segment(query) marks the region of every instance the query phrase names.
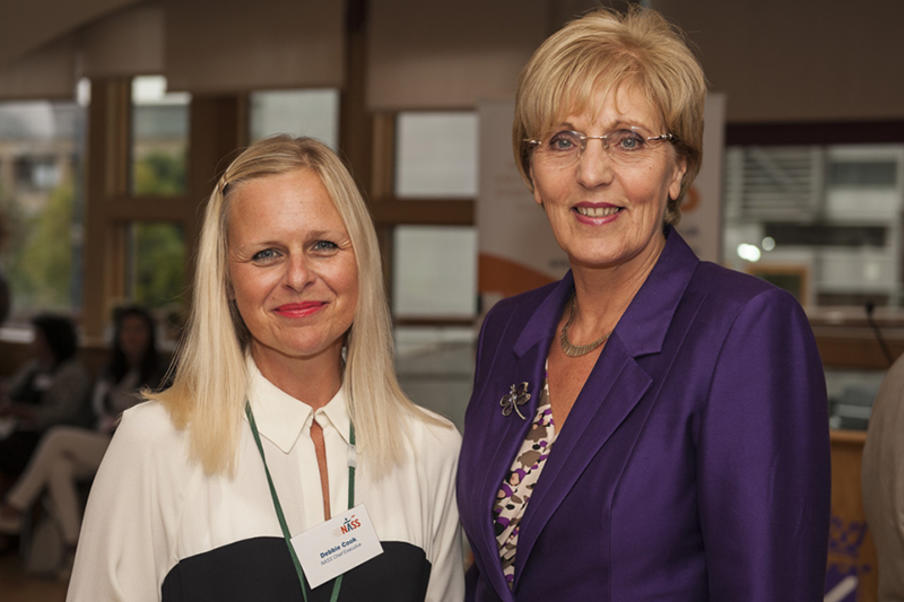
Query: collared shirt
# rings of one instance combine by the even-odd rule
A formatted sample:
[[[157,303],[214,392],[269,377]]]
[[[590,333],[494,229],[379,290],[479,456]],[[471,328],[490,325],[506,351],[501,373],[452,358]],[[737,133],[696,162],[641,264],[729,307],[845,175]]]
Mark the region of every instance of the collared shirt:
[[[205,474],[198,464],[189,460],[187,434],[174,428],[163,405],[150,401],[127,411],[96,477],[83,524],[68,600],[180,601],[185,600],[302,600],[300,588],[273,506],[262,463],[247,422],[243,425],[234,477]],[[346,574],[339,600],[459,600],[463,598],[462,556],[453,483],[460,437],[454,428],[410,415],[405,418],[410,436],[405,461],[378,480],[370,479],[365,461],[356,472],[356,502],[365,504],[385,552]],[[251,362],[248,395],[273,481],[292,536],[324,521],[320,478],[310,430],[313,419],[323,428],[332,514],[339,514],[347,508],[348,416],[344,389],[317,411],[267,381]],[[329,599],[330,582],[308,593],[309,602]]]
[[[270,442],[282,453],[269,453],[265,445],[267,460],[278,494],[282,500],[284,487],[291,483],[291,490],[297,489],[302,503],[283,506],[290,529],[295,533],[324,521],[322,491],[315,450],[310,431],[315,420],[322,429],[329,482],[330,513],[334,516],[346,510],[348,493],[347,463],[350,448],[349,433],[350,420],[346,408],[345,389],[341,388],[328,403],[316,410],[281,390],[265,378],[249,358],[249,400],[261,438]],[[314,468],[298,473],[298,464]]]

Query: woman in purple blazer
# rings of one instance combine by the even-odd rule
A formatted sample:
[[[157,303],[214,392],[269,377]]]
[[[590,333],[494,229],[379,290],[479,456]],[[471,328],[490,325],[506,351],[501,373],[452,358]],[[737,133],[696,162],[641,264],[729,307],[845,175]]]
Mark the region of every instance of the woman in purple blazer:
[[[543,43],[523,71],[517,96],[513,135],[517,163],[572,267],[561,281],[500,302],[489,313],[480,333],[474,389],[466,418],[458,481],[460,516],[474,553],[467,591],[469,601],[539,601],[804,602],[822,600],[829,513],[829,457],[827,407],[822,367],[806,316],[790,295],[758,279],[699,261],[674,229],[680,204],[700,166],[705,82],[700,66],[678,33],[653,10],[633,9],[625,15],[600,10],[570,23]]]

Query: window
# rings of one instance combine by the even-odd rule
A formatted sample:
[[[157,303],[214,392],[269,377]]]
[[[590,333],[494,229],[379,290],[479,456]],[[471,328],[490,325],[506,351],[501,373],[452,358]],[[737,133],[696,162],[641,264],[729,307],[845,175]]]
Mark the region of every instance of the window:
[[[726,172],[724,262],[731,267],[760,274],[796,293],[804,305],[811,307],[875,305],[893,307],[902,307],[901,263],[901,212],[904,207],[904,145],[837,145],[833,146],[769,147],[739,146],[726,149]]]
[[[476,289],[477,277],[476,254],[476,230],[470,227],[426,226],[397,226],[394,231],[394,257],[393,314],[400,317],[422,317],[427,316],[442,317],[473,318],[476,313]]]
[[[186,192],[186,160],[188,144],[188,108],[190,97],[187,93],[166,93],[166,79],[161,76],[143,76],[132,79],[132,112],[131,193],[135,195],[166,196],[180,195]]]
[[[186,306],[188,300],[184,298],[185,288],[185,245],[183,228],[178,224],[167,222],[142,222],[131,222],[128,229],[126,276],[128,298],[151,309]]]
[[[63,167],[55,156],[46,156],[26,155],[15,159],[15,174],[18,187],[23,190],[36,191],[50,191],[61,184],[63,177]]]
[[[463,111],[425,112],[399,112],[395,117],[394,156],[391,201],[395,208],[392,227],[393,254],[391,258],[393,313],[397,318],[446,321],[473,318],[476,314],[477,250],[476,230],[467,222],[459,221],[462,216],[447,209],[467,207],[462,201],[472,202],[477,193],[477,139],[478,125],[476,113]],[[423,203],[408,203],[418,199]]]
[[[447,417],[461,429],[464,425],[464,414],[473,383],[474,367],[474,343],[476,332],[473,326],[447,326],[409,325],[394,328],[396,352],[396,368],[400,385],[405,392],[413,401]]]
[[[401,198],[473,198],[477,193],[477,140],[478,128],[476,112],[404,112],[399,114],[397,121],[395,195]]]
[[[325,143],[333,149],[337,149],[339,93],[336,89],[324,90],[293,90],[252,92],[250,99],[250,136],[253,142],[275,134],[284,133],[297,137],[302,136],[313,137]]]
[[[0,103],[0,216],[3,226],[0,235],[0,266],[8,279],[12,294],[12,313],[8,323],[24,323],[32,312],[43,310],[77,312],[81,304],[82,270],[83,182],[85,109],[74,102],[35,101]]]
[[[393,151],[385,153],[392,163],[387,180],[393,183],[377,190],[390,197],[383,200],[393,208],[383,227],[391,230],[391,245],[392,309],[395,320],[396,366],[402,388],[414,401],[446,416],[461,428],[473,378],[473,347],[477,314],[477,234],[473,224],[473,203],[477,193],[478,126],[476,113],[463,111],[423,112],[399,112],[394,119]],[[373,206],[380,209],[380,201]]]

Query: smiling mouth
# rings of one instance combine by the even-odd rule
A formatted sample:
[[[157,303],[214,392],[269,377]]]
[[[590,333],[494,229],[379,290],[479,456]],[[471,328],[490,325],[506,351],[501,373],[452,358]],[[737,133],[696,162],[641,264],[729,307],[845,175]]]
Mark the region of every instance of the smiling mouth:
[[[578,206],[573,208],[579,214],[587,217],[596,218],[600,218],[610,216],[615,214],[622,210],[622,208],[613,206],[605,207],[598,207]]]
[[[291,303],[282,305],[273,310],[278,314],[289,317],[304,317],[315,313],[327,305],[325,302],[304,302],[300,303]]]

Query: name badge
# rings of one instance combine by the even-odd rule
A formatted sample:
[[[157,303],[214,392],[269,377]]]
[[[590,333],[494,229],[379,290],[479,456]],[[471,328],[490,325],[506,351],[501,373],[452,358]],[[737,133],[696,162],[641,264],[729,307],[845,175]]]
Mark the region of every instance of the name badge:
[[[312,589],[342,574],[382,553],[383,549],[363,503],[345,512],[303,532],[292,538],[291,542],[308,581]]]

